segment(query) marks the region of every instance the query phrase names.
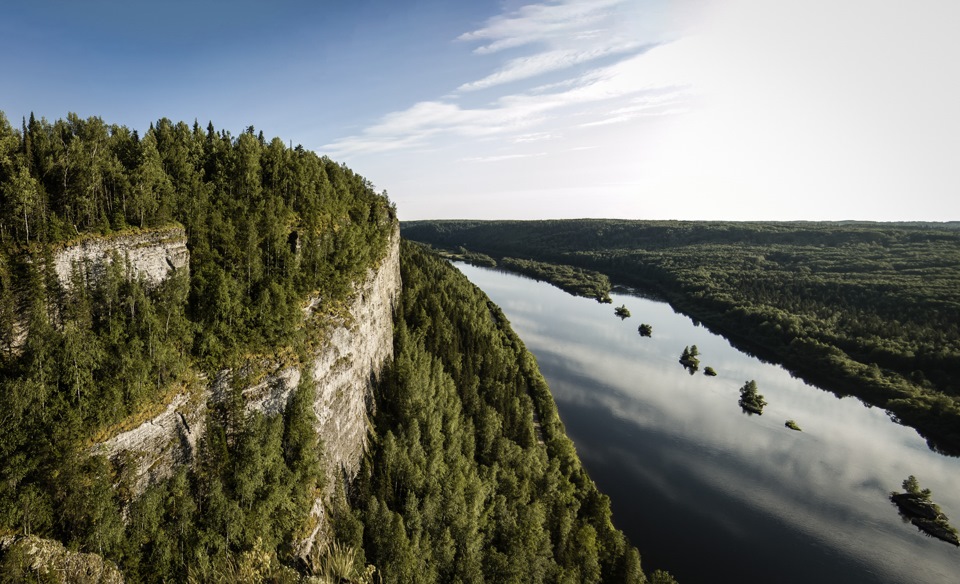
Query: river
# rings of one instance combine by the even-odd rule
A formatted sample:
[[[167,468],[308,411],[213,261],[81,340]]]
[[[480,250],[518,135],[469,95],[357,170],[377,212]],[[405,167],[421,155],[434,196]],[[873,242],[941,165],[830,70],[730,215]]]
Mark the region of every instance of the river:
[[[611,499],[614,522],[640,550],[645,569],[667,569],[683,584],[706,582],[960,583],[960,549],[928,536],[902,520],[888,495],[914,474],[956,526],[960,522],[960,460],[932,452],[914,430],[892,422],[883,410],[867,407],[854,398],[840,398],[791,376],[782,368],[738,351],[726,340],[671,309],[666,303],[627,294],[611,294],[613,305],[575,297],[545,283],[498,271],[457,263],[458,268],[500,306],[537,361],[551,389],[566,428],[590,476]],[[738,405],[739,387],[752,378],[768,403],[761,416],[745,414]],[[691,375],[678,361],[685,346],[696,344],[700,352],[700,370]],[[623,320],[614,315],[614,307],[624,303],[633,315]],[[641,337],[637,331],[640,322],[652,325],[652,338]],[[802,432],[784,427],[787,419],[795,420]],[[718,371],[715,378],[702,374],[706,365]]]

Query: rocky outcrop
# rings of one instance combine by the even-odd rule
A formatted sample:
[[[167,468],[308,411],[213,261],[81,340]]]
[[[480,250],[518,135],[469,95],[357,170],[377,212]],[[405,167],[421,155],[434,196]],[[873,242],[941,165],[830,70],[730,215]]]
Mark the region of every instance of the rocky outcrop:
[[[362,455],[366,447],[368,406],[372,404],[372,384],[379,376],[383,365],[393,359],[393,307],[401,288],[399,258],[399,234],[394,234],[386,257],[377,270],[370,270],[363,284],[357,289],[346,320],[332,330],[323,349],[317,354],[312,366],[312,374],[317,389],[314,407],[318,423],[318,432],[324,442],[328,479],[343,478],[352,480],[358,472]],[[327,485],[332,488],[334,480],[328,480]]]
[[[28,535],[28,536],[8,536],[0,538],[0,549],[3,553],[8,577],[16,571],[20,571],[24,581],[59,582],[74,584],[122,584],[124,580],[122,574],[114,563],[96,554],[69,551],[59,542]]]
[[[372,388],[383,367],[393,356],[393,306],[400,291],[399,234],[394,232],[386,256],[355,288],[346,311],[338,318],[313,314],[320,304],[315,298],[306,303],[305,319],[318,318],[323,321],[323,341],[317,343],[311,358],[304,364],[272,363],[263,359],[240,371],[223,370],[210,381],[201,380],[193,389],[176,394],[163,412],[135,428],[94,446],[92,453],[104,455],[126,467],[133,479],[132,492],[136,497],[150,485],[170,477],[178,467],[193,462],[198,439],[203,433],[207,404],[221,400],[239,383],[247,413],[259,412],[270,415],[282,412],[299,385],[307,366],[315,385],[314,411],[317,419],[317,431],[323,443],[327,493],[315,502],[312,512],[316,519],[314,530],[302,544],[301,550],[305,555],[326,525],[324,503],[332,496],[337,484],[346,485],[357,475],[366,445],[368,425],[367,413],[372,403]]]
[[[61,248],[54,256],[54,269],[61,284],[70,288],[74,266],[81,267],[85,282],[97,278],[109,263],[118,258],[129,262],[133,277],[141,277],[150,284],[155,285],[163,281],[173,270],[188,267],[189,257],[186,234],[182,227],[167,227],[103,237],[97,236],[86,237],[78,243]]]
[[[906,492],[908,493],[893,493],[890,498],[898,507],[901,515],[907,519],[919,529],[931,536],[960,547],[960,538],[956,529],[951,526],[948,519],[938,506],[929,499],[929,491],[927,494]]]
[[[301,544],[298,551],[301,556],[307,555],[320,533],[324,533],[327,525],[324,501],[330,501],[338,483],[346,487],[357,475],[367,444],[368,420],[367,414],[373,403],[372,389],[385,364],[393,358],[393,308],[401,288],[399,250],[399,232],[394,232],[386,257],[377,269],[369,271],[364,283],[356,290],[347,318],[331,331],[326,344],[313,361],[312,374],[317,387],[314,408],[317,419],[317,431],[323,441],[326,482],[326,494],[315,502],[312,512],[317,521],[312,533]]]
[[[174,396],[163,412],[133,429],[119,434],[108,440],[94,446],[90,452],[95,455],[104,455],[115,462],[131,480],[130,489],[133,496],[139,496],[152,484],[170,478],[178,466],[193,463],[197,442],[204,429],[206,414],[206,391],[193,392],[185,391]]]

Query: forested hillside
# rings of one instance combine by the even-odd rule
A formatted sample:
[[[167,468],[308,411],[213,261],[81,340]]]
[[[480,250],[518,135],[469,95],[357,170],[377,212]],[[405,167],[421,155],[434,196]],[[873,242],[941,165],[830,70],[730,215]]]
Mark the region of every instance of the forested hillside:
[[[92,444],[152,417],[175,392],[188,394],[211,375],[262,354],[294,362],[322,338],[321,330],[304,326],[303,306],[308,297],[320,299],[315,313],[337,312],[356,281],[382,258],[396,223],[394,209],[365,179],[340,164],[248,129],[239,135],[162,119],[143,133],[75,115],[53,122],[31,118],[17,131],[0,115],[0,435],[0,535],[36,535],[61,541],[70,549],[95,552],[119,564],[128,581],[210,581],[250,565],[278,568],[278,558],[291,563],[290,544],[310,531],[310,509],[322,483],[310,379],[305,377],[282,415],[246,415],[239,387],[210,409],[195,468],[181,468],[172,479],[133,499],[129,464],[89,455]],[[109,242],[113,236],[178,224],[185,228],[190,255],[189,271],[179,270],[157,286],[135,277],[119,256],[96,280],[87,279],[79,265],[69,282],[59,281],[51,263],[56,251],[81,240]],[[28,581],[38,575],[25,570],[23,558],[12,552],[0,561],[3,581]]]
[[[954,224],[803,223],[755,223],[597,220],[523,222],[431,221],[406,223],[402,227],[405,237],[451,249],[463,248],[497,258],[511,257],[598,270],[614,281],[662,296],[678,308],[760,356],[784,363],[795,372],[839,394],[855,394],[867,403],[882,407],[923,434],[933,448],[960,455],[960,236]]]
[[[371,449],[353,486],[325,485],[324,445],[318,434],[317,394],[323,389],[307,368],[279,411],[250,409],[245,391],[265,374],[256,363],[305,363],[323,349],[326,321],[343,320],[357,283],[385,263],[396,220],[394,207],[365,180],[340,164],[247,129],[239,135],[162,119],[143,133],[72,115],[52,123],[31,118],[16,129],[0,115],[0,431],[0,581],[55,582],[69,572],[97,581],[97,569],[130,582],[644,582],[638,552],[612,524],[609,504],[582,468],[534,360],[494,304],[447,263],[405,243],[401,263],[404,288],[395,316],[394,361],[382,375],[371,409]],[[206,412],[197,443],[167,478],[137,486],[138,455],[103,456],[95,446],[131,428],[147,425],[177,396]],[[188,269],[166,265],[163,278],[146,278],[118,253],[99,267],[75,264],[67,277],[58,267],[63,250],[110,249],[111,242],[185,240],[190,253]],[[331,491],[335,495],[322,500],[334,531],[308,553],[302,545],[318,527],[317,501]],[[672,582],[668,574],[657,572],[654,582]],[[393,296],[377,299],[388,308]]]
[[[558,415],[551,394],[536,365],[498,307],[448,263],[405,242],[401,262],[404,290],[396,321],[395,362],[380,389],[374,426],[378,437],[352,498],[354,513],[340,520],[340,535],[366,552],[366,561],[378,566],[384,582],[644,582],[637,552],[612,525],[609,502],[583,470]]]

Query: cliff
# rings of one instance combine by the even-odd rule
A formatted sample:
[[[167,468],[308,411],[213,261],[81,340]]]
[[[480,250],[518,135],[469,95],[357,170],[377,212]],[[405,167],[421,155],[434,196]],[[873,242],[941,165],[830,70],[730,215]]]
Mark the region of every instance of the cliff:
[[[125,232],[108,236],[86,235],[77,242],[62,246],[53,253],[52,267],[59,285],[65,289],[72,288],[74,269],[78,269],[81,281],[88,284],[100,277],[113,261],[124,261],[130,270],[127,276],[131,278],[142,278],[149,286],[157,285],[178,269],[189,269],[189,254],[185,229],[180,226]],[[20,351],[28,334],[27,314],[22,312],[14,317],[11,350]]]
[[[85,280],[97,277],[113,259],[124,259],[129,262],[133,277],[141,277],[150,284],[159,284],[174,270],[189,267],[189,254],[185,229],[178,226],[120,234],[108,237],[85,237],[79,242],[60,249],[54,256],[54,269],[62,286],[69,287],[74,266],[81,266]]]
[[[304,310],[305,318],[319,320],[323,338],[314,343],[315,348],[306,363],[289,364],[264,358],[253,361],[239,371],[222,370],[210,380],[201,377],[174,395],[161,413],[136,427],[95,445],[91,450],[125,466],[133,480],[131,489],[135,498],[151,485],[170,477],[180,465],[191,464],[194,460],[197,442],[203,432],[208,404],[222,400],[233,385],[247,383],[241,388],[246,413],[260,412],[271,415],[283,412],[292,394],[297,389],[307,367],[316,386],[314,408],[317,420],[317,431],[323,444],[326,485],[326,495],[315,502],[312,511],[317,520],[310,536],[303,542],[302,551],[307,554],[316,536],[326,527],[324,501],[331,497],[337,484],[349,483],[357,474],[366,445],[368,409],[372,406],[372,387],[384,364],[393,358],[393,306],[400,291],[399,234],[395,231],[390,241],[386,255],[376,267],[368,270],[364,279],[356,285],[345,310],[337,316],[314,313],[319,299],[308,300]],[[252,376],[257,382],[244,382]]]

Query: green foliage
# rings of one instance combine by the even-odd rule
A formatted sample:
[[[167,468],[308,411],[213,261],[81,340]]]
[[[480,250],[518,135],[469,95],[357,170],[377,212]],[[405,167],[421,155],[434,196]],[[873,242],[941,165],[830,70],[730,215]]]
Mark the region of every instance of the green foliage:
[[[779,361],[801,376],[841,395],[855,394],[867,403],[888,409],[902,422],[920,430],[932,448],[960,454],[960,233],[954,224],[912,223],[760,223],[598,220],[528,221],[435,221],[404,223],[403,232],[407,238],[440,246],[455,244],[496,257],[521,255],[535,260],[601,271],[615,281],[667,299],[676,308],[730,338],[735,344],[768,360]]]
[[[641,323],[638,328],[638,332],[641,336],[646,337],[652,337],[652,325],[645,323]]]
[[[926,500],[930,500],[932,494],[929,489],[921,489],[918,481],[914,475],[911,475],[902,482],[902,487],[906,493],[919,496]]]
[[[364,522],[363,540],[367,561],[376,566],[384,582],[643,582],[638,555],[611,523],[609,501],[587,477],[565,432],[547,387],[534,362],[498,307],[449,264],[405,242],[402,248],[401,264],[404,287],[395,326],[395,362],[378,389],[375,425],[378,440],[355,488],[354,506]]]
[[[631,315],[630,310],[624,305],[615,308],[615,315],[619,317],[622,320],[630,317]]]
[[[699,358],[698,360],[699,351],[695,344],[691,347],[686,345],[679,359],[679,361],[688,371],[692,376],[698,369],[699,367]]]
[[[357,550],[350,546],[342,545],[334,540],[333,544],[315,545],[307,559],[308,571],[312,578],[309,582],[330,583],[350,582],[356,584],[372,584],[376,581],[376,568],[371,565],[363,566],[358,560]]]
[[[709,376],[716,376],[717,374],[716,370],[710,366],[706,366],[704,370],[704,375]]]
[[[786,427],[792,430],[798,431],[802,431],[798,424],[793,420],[787,420],[785,423],[785,427]]]
[[[740,393],[739,404],[744,411],[750,413],[762,414],[762,409],[767,403],[762,395],[758,393],[757,383],[753,380],[748,380],[740,389]]]
[[[911,475],[902,482],[904,493],[891,493],[890,499],[896,504],[903,519],[912,523],[927,534],[960,547],[960,533],[957,529],[950,525],[948,517],[943,513],[939,506],[932,501],[932,492],[928,489],[921,489],[918,481],[915,476]]]
[[[193,388],[201,370],[212,374],[257,353],[301,355],[318,332],[304,321],[300,308],[310,296],[321,298],[316,314],[326,314],[342,303],[360,278],[383,257],[396,222],[394,206],[366,180],[344,166],[277,139],[268,142],[249,128],[239,136],[161,119],[144,133],[71,114],[53,123],[32,118],[17,132],[0,112],[0,410],[0,529],[58,539],[71,548],[99,553],[118,563],[130,582],[230,580],[253,573],[284,580],[292,542],[303,535],[311,506],[323,485],[311,382],[306,377],[281,416],[245,415],[239,390],[210,411],[196,464],[132,501],[128,460],[107,461],[89,456],[90,444],[163,407],[174,393]],[[54,251],[82,239],[107,240],[113,233],[164,228],[180,223],[187,233],[191,264],[156,286],[139,279],[121,256],[103,268],[77,264],[69,282],[60,282],[53,267]]]
[[[651,576],[650,581],[651,584],[677,584],[676,580],[669,572],[662,570],[655,570]]]
[[[609,293],[611,286],[608,277],[596,271],[568,265],[548,263],[509,257],[503,257],[500,262],[500,266],[508,270],[529,276],[536,279],[545,281],[574,295],[593,298],[602,303],[612,303]]]
[[[609,294],[611,287],[608,277],[599,272],[569,265],[542,262],[512,257],[500,257],[499,262],[491,256],[480,252],[469,250],[462,246],[440,247],[435,250],[440,256],[454,261],[461,261],[482,267],[500,267],[509,271],[525,275],[538,280],[547,282],[573,295],[593,298],[602,303],[612,303]]]

